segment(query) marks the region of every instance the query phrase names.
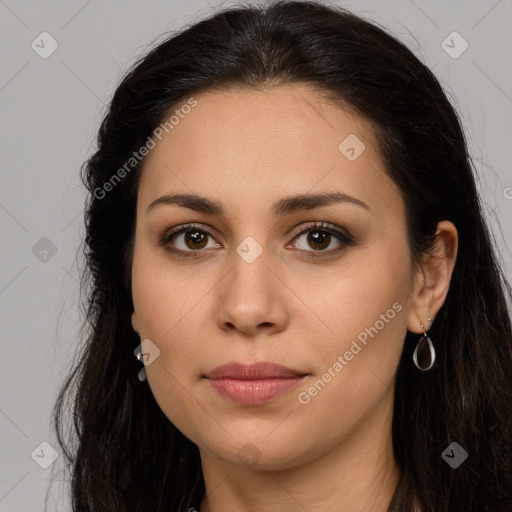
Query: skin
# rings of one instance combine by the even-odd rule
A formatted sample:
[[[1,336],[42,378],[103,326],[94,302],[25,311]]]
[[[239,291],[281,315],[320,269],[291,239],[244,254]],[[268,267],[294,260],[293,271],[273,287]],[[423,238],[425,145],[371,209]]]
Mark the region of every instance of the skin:
[[[439,223],[435,258],[426,258],[414,269],[406,236],[405,206],[394,183],[386,175],[369,122],[324,98],[307,85],[279,86],[266,91],[213,91],[194,96],[198,103],[148,154],[139,186],[132,279],[134,308],[132,324],[143,340],[148,338],[160,349],[160,356],[146,368],[148,384],[162,410],[172,423],[200,448],[206,492],[199,512],[254,511],[386,511],[397,483],[398,470],[393,456],[391,430],[395,376],[407,330],[420,334],[427,329],[445,300],[457,253],[457,229],[448,221]],[[201,376],[220,365],[234,360],[245,364],[269,360],[310,374],[298,386],[262,405],[239,405],[217,394]],[[348,194],[364,202],[369,209],[350,203],[333,204],[274,218],[269,211],[273,202],[291,195],[336,191]],[[402,307],[355,356],[306,404],[299,403],[298,394],[309,389],[351,346],[361,332],[373,325],[397,302]],[[160,205],[147,213],[148,205],[163,194],[199,194],[222,203],[227,216],[202,213],[177,205]],[[169,229],[191,222],[200,224],[207,240],[187,239],[182,232],[168,245],[200,256],[196,259],[174,256],[157,242]],[[346,246],[330,235],[320,251],[307,235],[319,232],[319,227],[305,232],[316,221],[349,231],[355,243]],[[337,147],[350,134],[356,134],[367,148],[352,162]],[[262,248],[261,254],[250,264],[235,249],[250,235]],[[252,464],[237,455],[254,451]],[[322,252],[331,254],[322,260],[307,257]]]

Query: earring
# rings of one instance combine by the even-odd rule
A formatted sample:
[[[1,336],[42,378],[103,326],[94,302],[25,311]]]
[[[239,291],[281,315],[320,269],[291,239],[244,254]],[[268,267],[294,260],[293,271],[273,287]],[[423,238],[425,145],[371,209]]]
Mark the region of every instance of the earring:
[[[432,342],[430,338],[425,331],[422,323],[421,327],[423,331],[423,335],[416,345],[413,355],[413,360],[415,365],[419,370],[423,371],[427,371],[431,369],[435,361],[436,356],[434,347]],[[419,355],[420,362],[418,362],[418,357]],[[428,320],[432,322],[430,318]]]
[[[146,375],[145,368],[143,367],[139,370],[138,374],[138,378],[140,382],[142,382],[146,380]]]
[[[138,378],[140,382],[142,382],[146,380],[146,376],[145,367],[143,364],[143,366],[138,372]],[[142,361],[142,348],[140,344],[135,350],[135,355],[139,361]]]

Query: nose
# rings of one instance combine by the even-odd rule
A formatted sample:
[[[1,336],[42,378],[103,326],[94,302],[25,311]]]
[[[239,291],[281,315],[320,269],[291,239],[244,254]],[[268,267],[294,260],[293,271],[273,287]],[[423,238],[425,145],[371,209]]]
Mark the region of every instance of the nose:
[[[278,276],[278,271],[267,256],[265,250],[250,264],[236,253],[232,255],[232,267],[216,289],[218,302],[217,321],[219,328],[225,331],[238,331],[248,335],[256,335],[261,332],[268,334],[274,334],[285,329],[289,322],[289,314],[286,306],[287,294],[289,299],[290,293]]]

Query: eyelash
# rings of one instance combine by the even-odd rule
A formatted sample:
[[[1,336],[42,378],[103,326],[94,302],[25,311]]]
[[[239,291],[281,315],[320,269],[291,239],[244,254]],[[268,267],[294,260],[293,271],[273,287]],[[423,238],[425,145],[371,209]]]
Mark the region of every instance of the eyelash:
[[[316,230],[328,233],[334,236],[341,244],[340,248],[328,251],[321,250],[317,251],[307,251],[302,249],[298,249],[299,252],[308,254],[307,258],[316,259],[327,258],[342,251],[346,247],[354,244],[354,239],[347,233],[331,226],[324,222],[318,223],[318,222],[308,226],[293,236],[293,240],[299,238],[306,233]],[[167,251],[179,257],[197,259],[202,257],[202,250],[192,251],[186,251],[172,248],[169,244],[172,239],[178,235],[188,231],[197,230],[213,238],[212,235],[199,224],[190,223],[178,227],[164,234],[159,240],[159,245],[164,246]]]

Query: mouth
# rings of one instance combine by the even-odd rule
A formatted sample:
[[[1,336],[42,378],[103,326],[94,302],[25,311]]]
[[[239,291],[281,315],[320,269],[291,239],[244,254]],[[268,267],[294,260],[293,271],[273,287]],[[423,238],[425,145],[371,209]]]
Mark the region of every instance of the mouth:
[[[217,393],[239,404],[254,405],[264,403],[284,393],[304,380],[309,374],[270,362],[261,362],[249,365],[245,365],[238,363],[230,363],[220,366],[203,376]]]

